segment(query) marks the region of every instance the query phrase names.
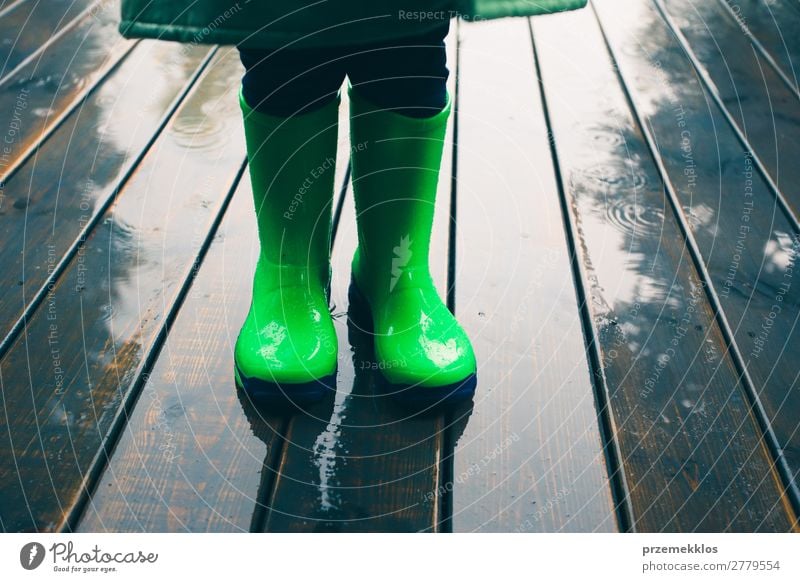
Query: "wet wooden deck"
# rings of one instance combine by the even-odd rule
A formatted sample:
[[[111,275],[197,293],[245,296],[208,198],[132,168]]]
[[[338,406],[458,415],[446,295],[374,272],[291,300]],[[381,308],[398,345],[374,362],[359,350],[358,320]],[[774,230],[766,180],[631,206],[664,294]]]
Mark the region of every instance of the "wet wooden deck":
[[[347,167],[346,103],[342,110],[334,248],[333,309],[340,345],[338,394],[304,415],[284,416],[251,407],[234,389],[231,350],[247,308],[257,244],[236,92],[242,68],[231,48],[123,40],[117,35],[115,2],[21,0],[0,2],[0,327],[0,529],[7,531],[786,531],[798,530],[800,451],[800,270],[800,93],[795,68],[800,62],[800,5],[790,0],[595,0],[588,10],[540,18],[458,25],[450,35],[451,90],[456,100],[440,182],[432,264],[439,289],[473,340],[479,361],[479,388],[473,403],[445,413],[411,416],[374,395],[379,377],[369,364],[369,343],[346,323],[349,259],[357,241]]]

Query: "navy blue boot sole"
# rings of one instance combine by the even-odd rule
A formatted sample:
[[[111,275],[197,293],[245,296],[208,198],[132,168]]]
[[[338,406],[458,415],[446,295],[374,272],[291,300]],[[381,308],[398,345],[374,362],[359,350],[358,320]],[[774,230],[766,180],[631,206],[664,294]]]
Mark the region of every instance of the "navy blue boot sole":
[[[293,406],[304,407],[319,401],[328,395],[335,394],[337,370],[329,375],[312,381],[301,383],[280,383],[264,380],[260,378],[250,378],[243,374],[235,362],[234,369],[235,382],[238,388],[244,391],[254,404],[262,404],[276,406]]]

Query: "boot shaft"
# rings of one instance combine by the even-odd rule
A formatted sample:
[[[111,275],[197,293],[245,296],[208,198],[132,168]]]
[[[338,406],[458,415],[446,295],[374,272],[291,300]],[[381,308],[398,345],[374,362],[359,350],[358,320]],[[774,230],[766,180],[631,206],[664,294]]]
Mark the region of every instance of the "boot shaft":
[[[328,274],[334,180],[336,161],[339,98],[317,110],[301,115],[285,118],[268,115],[253,109],[246,103],[240,89],[239,99],[243,117],[249,167],[261,249],[261,260],[278,266],[317,269],[324,274]]]
[[[384,294],[409,285],[428,284],[430,279],[428,257],[445,132],[450,109],[450,99],[442,111],[428,118],[414,118],[381,109],[368,102],[352,87],[349,92],[350,97],[352,178],[357,218],[359,247],[354,260],[354,268],[371,294]]]

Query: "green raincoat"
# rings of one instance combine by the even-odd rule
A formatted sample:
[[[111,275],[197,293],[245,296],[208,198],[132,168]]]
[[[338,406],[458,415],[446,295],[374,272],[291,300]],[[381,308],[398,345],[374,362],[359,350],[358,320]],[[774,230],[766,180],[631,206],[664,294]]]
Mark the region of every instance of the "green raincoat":
[[[545,14],[584,7],[587,0],[276,0],[122,0],[120,31],[126,38],[154,38],[193,44],[227,44],[250,48],[306,48],[370,43],[424,32],[443,20],[457,16],[469,21],[506,17]]]

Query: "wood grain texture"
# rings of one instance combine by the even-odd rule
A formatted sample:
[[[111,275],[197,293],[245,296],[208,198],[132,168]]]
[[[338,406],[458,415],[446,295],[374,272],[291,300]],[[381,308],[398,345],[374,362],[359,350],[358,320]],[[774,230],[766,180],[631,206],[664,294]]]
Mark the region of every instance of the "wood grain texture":
[[[0,17],[0,80],[21,63],[35,53],[52,37],[69,26],[73,25],[75,21],[86,9],[95,4],[96,0],[29,0],[7,8],[0,6],[2,13]],[[119,8],[118,2],[109,2],[102,6],[98,6],[97,14],[108,11],[117,12]]]
[[[442,506],[436,494],[440,483],[444,427],[442,414],[416,414],[399,407],[381,394],[382,375],[373,366],[372,344],[369,336],[347,321],[347,294],[350,278],[350,261],[358,242],[352,193],[349,189],[334,243],[332,259],[333,275],[332,292],[336,328],[339,342],[339,367],[336,398],[327,399],[304,415],[295,415],[289,424],[285,448],[266,526],[267,531],[438,531]],[[447,249],[453,116],[451,114],[440,174],[431,247],[431,269],[440,294],[444,299],[447,291]],[[453,27],[447,41],[451,74],[449,89],[453,96],[455,81],[455,32]],[[339,148],[347,147],[347,139]]]
[[[674,24],[680,31],[721,97],[726,109],[747,140],[750,148],[761,161],[774,182],[782,192],[794,211],[794,216],[800,219],[800,165],[793,162],[800,157],[800,99],[782,81],[775,71],[752,47],[750,41],[717,2],[693,3],[689,0],[666,0],[661,3]],[[679,66],[666,68],[686,69],[689,65],[685,58],[680,58],[677,45],[671,42],[672,51],[664,50],[665,55],[671,56]],[[727,133],[723,124],[718,130]]]
[[[440,417],[407,418],[404,412],[378,393],[378,372],[372,369],[371,341],[355,326],[347,324],[347,290],[349,282],[349,261],[355,248],[354,209],[349,191],[333,250],[334,281],[332,287],[335,326],[339,343],[339,360],[336,395],[310,408],[307,413],[293,416],[286,434],[286,443],[266,525],[266,531],[415,531],[435,528],[438,511],[428,493],[437,489],[442,427]]]
[[[0,480],[7,485],[0,503],[3,527],[9,530],[50,530],[61,526],[66,513],[80,498],[83,475],[90,470],[124,400],[137,381],[140,370],[183,283],[190,274],[202,234],[206,233],[244,160],[244,147],[235,89],[240,73],[236,54],[229,52],[214,60],[112,206],[76,256],[0,364],[3,397],[1,418],[9,419],[0,454]],[[116,131],[123,132],[139,122],[134,108],[127,116],[114,116]],[[150,61],[149,85],[158,89],[158,65]],[[175,64],[177,71],[192,71],[182,57]],[[161,91],[151,96],[157,100],[166,97]],[[46,159],[59,162],[64,153]],[[73,213],[82,210],[76,202]]]
[[[4,198],[0,214],[0,263],[4,267],[0,277],[0,285],[6,290],[0,297],[0,337],[5,336],[32,297],[41,289],[49,275],[98,210],[110,200],[132,163],[150,143],[153,137],[161,128],[164,117],[208,52],[207,47],[176,51],[170,44],[154,42],[141,42],[127,60],[73,113],[3,187]],[[141,87],[147,87],[147,95],[141,93]]]
[[[598,425],[598,417],[550,152],[548,134],[541,106],[528,24],[525,19],[513,19],[462,26],[459,86],[456,307],[458,314],[473,341],[479,363],[479,385],[470,422],[455,448],[453,479],[453,531],[615,531],[617,527]]]
[[[136,408],[80,524],[79,531],[203,532],[249,531],[264,509],[281,444],[284,420],[256,409],[236,388],[233,379],[233,345],[250,302],[251,280],[245,275],[253,268],[252,257],[258,246],[249,180],[244,179],[236,192],[217,233],[155,363]]]
[[[800,77],[800,4],[794,0],[718,0],[724,7],[728,7],[728,12],[737,25],[748,31],[766,51],[787,79],[789,86],[796,90],[800,89],[798,81]]]
[[[0,531],[53,531],[78,522],[82,532],[325,531],[616,531],[798,531],[798,520],[751,406],[751,395],[721,330],[724,316],[790,471],[800,475],[800,373],[796,364],[800,287],[796,281],[800,234],[791,216],[784,215],[747,149],[755,151],[796,211],[799,203],[797,64],[800,60],[800,5],[790,0],[593,0],[594,8],[548,17],[460,25],[461,45],[448,38],[451,92],[457,109],[446,138],[431,253],[435,281],[472,339],[480,362],[476,400],[446,414],[417,415],[380,397],[382,377],[373,365],[370,340],[347,321],[347,290],[356,235],[352,191],[342,191],[344,208],[334,242],[332,305],[340,352],[338,393],[305,413],[289,416],[253,407],[234,386],[232,351],[249,300],[258,244],[248,177],[242,178],[244,143],[236,94],[242,72],[235,50],[221,49],[194,86],[209,48],[118,39],[115,0],[75,21],[90,0],[0,2],[0,132],[13,132],[10,151],[0,150],[0,336],[15,340],[0,349]],[[749,143],[742,145],[655,6],[663,4]],[[346,98],[341,109],[336,185],[338,194],[349,152]],[[624,469],[613,476],[602,444],[611,431]],[[11,327],[42,289],[47,294],[24,326]],[[71,258],[51,288],[42,287],[64,256]],[[94,213],[102,217],[85,239],[80,233]],[[709,283],[724,311],[715,317]],[[93,494],[85,506],[87,471]]]
[[[598,7],[637,108],[644,112],[646,122],[659,146],[661,158],[699,248],[748,369],[793,476],[800,472],[800,422],[796,412],[800,406],[800,380],[796,363],[800,336],[800,287],[796,280],[796,267],[800,250],[799,234],[777,205],[773,193],[745,147],[738,142],[719,110],[709,102],[699,81],[693,76],[680,44],[670,40],[671,34],[653,10],[644,8],[637,16],[647,29],[648,44],[634,52],[631,46],[633,37],[643,38],[642,31],[621,29],[609,16],[610,4],[599,2]],[[770,96],[747,92],[760,80],[745,77],[736,85],[742,100],[742,112],[758,117],[747,122],[748,128],[769,122],[747,102]],[[783,171],[797,155],[785,157],[794,150],[789,138],[780,146]],[[671,96],[672,107],[650,108],[646,105],[665,93]],[[655,88],[651,81],[654,61],[660,63],[662,87]],[[790,120],[785,116],[769,126],[774,128]],[[730,66],[740,68],[747,55]],[[714,37],[722,47],[721,34]]]
[[[252,405],[233,383],[233,348],[252,295],[252,277],[259,250],[258,236],[249,177],[244,177],[224,218],[217,236],[192,285],[191,293],[183,305],[149,377],[153,398],[160,402],[173,402],[180,411],[170,435],[170,455],[163,453],[161,441],[152,437],[153,425],[161,422],[139,403],[82,521],[80,531],[249,531],[263,528],[285,439],[287,416]],[[335,184],[339,187],[346,171],[349,150],[345,139],[338,151]],[[341,107],[340,121],[346,121],[346,107]],[[164,403],[157,408],[168,410]]]
[[[7,130],[0,149],[0,183],[8,181],[10,175],[15,169],[65,116],[83,100],[87,95],[129,52],[136,43],[121,38],[116,29],[118,21],[118,6],[103,4],[97,11],[85,14],[78,23],[56,39],[39,54],[8,75],[0,78],[0,128]],[[0,211],[9,202],[0,201]],[[38,22],[30,25],[39,31]],[[41,6],[47,2],[36,2]]]
[[[640,531],[790,531],[795,523],[773,463],[763,442],[700,279],[664,191],[664,185],[627,102],[608,53],[597,49],[604,42],[591,9],[534,21],[534,37],[566,200],[564,206],[570,210],[570,230],[579,251],[590,311],[597,336],[633,512],[633,526]],[[647,27],[640,13],[624,12],[626,21]],[[650,109],[664,108],[668,95],[646,103]]]

